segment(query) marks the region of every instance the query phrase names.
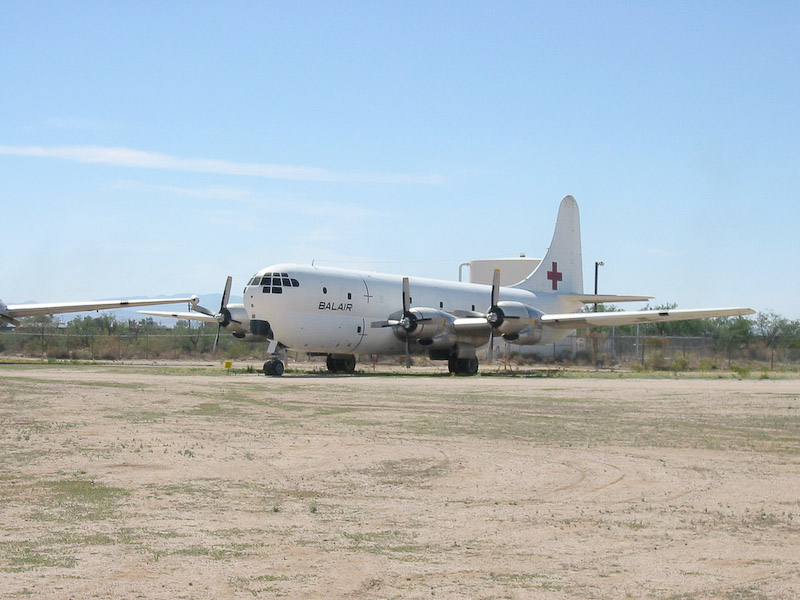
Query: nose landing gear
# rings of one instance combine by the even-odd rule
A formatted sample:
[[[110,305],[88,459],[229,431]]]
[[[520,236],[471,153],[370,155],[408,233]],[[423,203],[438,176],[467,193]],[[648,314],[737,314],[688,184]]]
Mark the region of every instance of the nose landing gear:
[[[285,366],[285,362],[287,358],[286,351],[286,346],[284,346],[275,340],[270,340],[266,355],[270,357],[263,365],[263,371],[266,376],[280,377],[284,374]]]
[[[265,362],[263,366],[263,371],[266,376],[278,377],[283,375],[285,368],[284,363],[279,359],[272,359]]]

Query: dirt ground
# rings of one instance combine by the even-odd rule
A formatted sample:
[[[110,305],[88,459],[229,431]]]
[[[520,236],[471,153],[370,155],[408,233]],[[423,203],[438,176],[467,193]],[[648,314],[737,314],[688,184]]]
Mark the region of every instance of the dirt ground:
[[[220,367],[33,365],[0,364],[0,597],[71,598],[697,598],[748,599],[800,597],[800,379],[592,377],[451,377],[440,373],[348,376],[293,374],[274,379],[252,374],[225,375]]]

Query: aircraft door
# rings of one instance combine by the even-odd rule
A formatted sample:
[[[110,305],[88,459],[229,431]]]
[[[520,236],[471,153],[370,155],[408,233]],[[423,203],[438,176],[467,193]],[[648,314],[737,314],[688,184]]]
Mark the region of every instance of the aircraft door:
[[[354,303],[357,308],[357,314],[365,315],[370,313],[370,305],[373,298],[369,291],[369,287],[366,280],[362,277],[360,278],[364,287],[363,297],[355,299]],[[358,340],[353,348],[354,351],[360,346],[364,339],[368,334],[368,324],[366,319],[362,317],[357,326],[357,330]]]

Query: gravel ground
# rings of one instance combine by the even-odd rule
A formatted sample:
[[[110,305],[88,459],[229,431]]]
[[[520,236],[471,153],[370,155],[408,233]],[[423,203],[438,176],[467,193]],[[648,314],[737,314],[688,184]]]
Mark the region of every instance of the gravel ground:
[[[216,366],[0,364],[0,597],[75,598],[689,598],[755,599],[800,597],[800,379],[592,377],[451,377],[435,369],[356,376],[291,373],[279,379],[250,374],[226,375]]]

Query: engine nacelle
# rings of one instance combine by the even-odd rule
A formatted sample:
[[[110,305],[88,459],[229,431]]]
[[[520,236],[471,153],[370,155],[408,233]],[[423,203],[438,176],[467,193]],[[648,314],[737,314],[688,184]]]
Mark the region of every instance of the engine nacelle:
[[[503,339],[514,344],[525,345],[534,345],[539,343],[543,338],[542,312],[528,305],[522,303],[509,301],[510,302],[499,302],[498,307],[503,311],[504,317],[501,323],[496,328],[502,335]]]
[[[521,345],[535,345],[541,342],[543,335],[543,330],[541,325],[534,325],[522,331],[512,334],[503,335],[503,339],[511,343]]]
[[[430,351],[445,350],[449,353],[459,340],[459,336],[455,333],[451,331],[445,331],[434,337],[422,338],[417,339],[417,343]]]
[[[404,340],[407,336],[412,339],[420,340],[421,343],[427,340],[430,340],[448,331],[449,325],[455,318],[454,316],[441,310],[427,307],[416,307],[409,310],[413,317],[412,319],[413,327],[408,331],[402,327],[395,327],[394,332],[397,337]]]
[[[270,338],[260,335],[255,335],[250,332],[245,333],[235,332],[232,335],[236,338],[243,341],[251,343],[266,343],[271,341]]]
[[[223,311],[226,320],[222,322],[223,329],[228,332],[235,334],[245,334],[250,333],[251,329],[249,316],[243,304],[228,304]]]
[[[518,334],[538,325],[538,329],[541,330],[541,311],[523,303],[512,301],[501,301],[493,308],[497,317],[497,321],[494,326],[495,331],[503,335],[504,338]]]

